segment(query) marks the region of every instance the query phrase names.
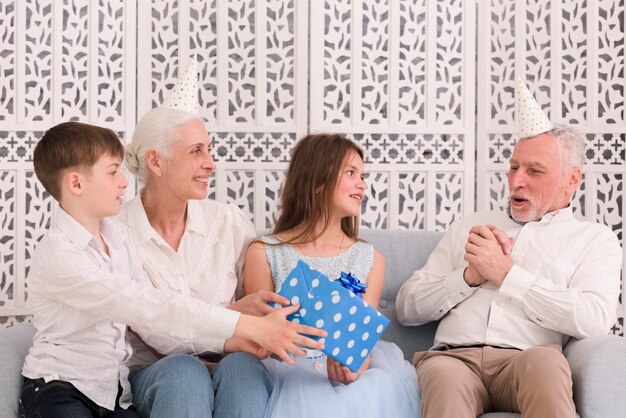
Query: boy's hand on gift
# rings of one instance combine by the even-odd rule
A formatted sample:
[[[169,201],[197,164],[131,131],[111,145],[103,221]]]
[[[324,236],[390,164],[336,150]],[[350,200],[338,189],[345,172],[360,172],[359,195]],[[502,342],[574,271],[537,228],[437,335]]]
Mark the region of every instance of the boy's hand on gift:
[[[370,361],[369,356],[357,372],[353,372],[343,365],[335,360],[327,356],[327,373],[329,379],[337,382],[345,384],[349,384],[357,380],[360,376],[369,366]]]
[[[242,315],[237,324],[235,331],[236,335],[253,340],[262,347],[278,355],[281,359],[289,364],[295,364],[295,361],[290,357],[289,353],[299,356],[304,356],[305,352],[296,345],[299,344],[312,349],[323,349],[324,345],[320,342],[306,336],[305,335],[324,337],[328,334],[325,330],[303,325],[288,321],[287,316],[298,311],[301,305],[297,304],[285,308],[275,309],[270,313],[264,317],[258,317],[246,315]]]
[[[270,352],[262,347],[258,344],[253,341],[246,339],[238,337],[231,337],[226,340],[224,346],[224,353],[241,352],[245,352],[251,354],[260,359],[264,359],[269,356]]]
[[[288,299],[273,292],[262,290],[256,292],[248,295],[229,305],[228,308],[245,314],[256,316],[264,316],[274,311],[274,308],[268,304],[274,302],[283,306],[287,306],[291,303]]]

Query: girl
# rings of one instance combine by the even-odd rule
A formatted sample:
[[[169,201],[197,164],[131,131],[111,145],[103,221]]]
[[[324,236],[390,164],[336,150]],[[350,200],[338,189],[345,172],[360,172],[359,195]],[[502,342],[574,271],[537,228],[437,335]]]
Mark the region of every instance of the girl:
[[[272,234],[264,236],[251,244],[247,251],[244,270],[244,290],[248,294],[262,290],[279,291],[287,275],[301,259],[333,280],[339,277],[342,271],[351,273],[368,285],[362,299],[377,309],[384,281],[385,260],[370,244],[358,239],[358,219],[365,189],[362,150],[345,136],[336,134],[308,135],[296,145],[285,179],[281,200],[282,211]],[[388,415],[392,410],[395,417],[420,417],[420,408],[417,380],[414,368],[404,360],[401,350],[393,344],[379,341],[359,370],[353,372],[319,351],[309,350],[305,359],[297,359],[296,367],[271,359],[264,361],[274,381],[274,388],[265,417],[299,416],[304,417],[379,417]]]

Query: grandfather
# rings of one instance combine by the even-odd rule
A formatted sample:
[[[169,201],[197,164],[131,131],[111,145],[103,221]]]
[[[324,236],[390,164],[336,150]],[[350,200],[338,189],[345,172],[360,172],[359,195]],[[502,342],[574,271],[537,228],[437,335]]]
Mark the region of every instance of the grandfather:
[[[574,217],[570,200],[581,182],[584,157],[584,138],[570,128],[561,126],[554,128],[547,121],[549,131],[532,131],[517,142],[511,159],[508,180],[510,192],[508,213],[477,213],[455,222],[431,255],[424,267],[416,272],[402,287],[397,296],[397,317],[403,325],[419,325],[440,319],[433,346],[429,351],[416,353],[413,359],[421,387],[423,417],[428,418],[472,418],[491,411],[521,412],[523,417],[575,417],[571,373],[561,349],[571,336],[578,339],[607,333],[615,320],[620,285],[621,249],[615,234],[605,225],[580,221]]]

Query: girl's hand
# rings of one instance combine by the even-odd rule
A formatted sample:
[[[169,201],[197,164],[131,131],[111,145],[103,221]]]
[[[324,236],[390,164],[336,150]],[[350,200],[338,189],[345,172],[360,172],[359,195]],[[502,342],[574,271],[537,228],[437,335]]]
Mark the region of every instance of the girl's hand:
[[[355,381],[359,378],[363,371],[369,367],[369,356],[357,372],[350,371],[347,367],[343,366],[335,360],[327,356],[327,371],[329,379],[337,382],[345,384],[349,384]]]

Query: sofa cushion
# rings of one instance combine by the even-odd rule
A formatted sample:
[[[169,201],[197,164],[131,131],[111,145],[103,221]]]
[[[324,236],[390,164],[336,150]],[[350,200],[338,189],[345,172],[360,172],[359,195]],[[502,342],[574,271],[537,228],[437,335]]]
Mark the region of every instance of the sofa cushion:
[[[391,321],[382,339],[395,342],[402,350],[406,359],[410,361],[414,352],[429,349],[433,343],[437,322],[433,322],[417,327],[404,327],[397,322],[395,307],[396,294],[401,286],[415,271],[424,265],[428,257],[443,235],[441,232],[373,230],[364,229],[359,232],[361,237],[375,246],[385,258],[386,262],[385,282],[381,297],[379,310]]]
[[[0,365],[2,365],[2,371],[0,374],[0,399],[0,417],[12,417],[17,416],[18,401],[22,384],[21,370],[24,359],[32,343],[32,339],[35,331],[31,324],[20,324],[7,329],[2,330],[0,349]]]

